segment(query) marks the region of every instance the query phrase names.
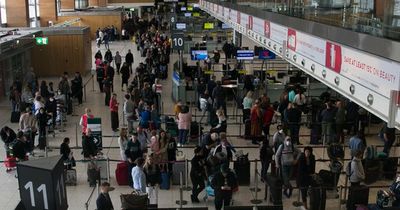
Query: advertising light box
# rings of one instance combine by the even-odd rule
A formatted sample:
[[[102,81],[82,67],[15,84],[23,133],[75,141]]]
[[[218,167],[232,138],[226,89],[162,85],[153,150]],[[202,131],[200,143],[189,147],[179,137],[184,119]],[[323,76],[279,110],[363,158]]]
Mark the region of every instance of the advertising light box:
[[[214,23],[204,23],[204,29],[214,29]]]
[[[238,50],[237,53],[237,57],[236,55],[237,60],[253,60],[254,58],[254,51],[252,50]]]
[[[191,59],[194,60],[204,60],[208,59],[208,54],[207,50],[193,50],[191,53]]]
[[[176,29],[181,30],[185,30],[186,28],[186,23],[176,23]]]

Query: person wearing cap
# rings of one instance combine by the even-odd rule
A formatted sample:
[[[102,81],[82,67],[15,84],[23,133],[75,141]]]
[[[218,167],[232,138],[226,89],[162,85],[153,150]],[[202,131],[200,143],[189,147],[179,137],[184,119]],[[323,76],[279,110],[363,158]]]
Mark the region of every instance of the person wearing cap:
[[[100,188],[101,192],[98,197],[96,201],[97,210],[114,210],[114,209],[111,198],[110,197],[109,192],[114,190],[114,188],[109,186],[111,185],[107,182],[103,182]]]
[[[194,150],[195,155],[192,159],[191,162],[191,166],[190,177],[193,185],[191,197],[191,201],[194,203],[198,203],[200,202],[198,198],[199,193],[204,190],[205,186],[204,180],[206,179],[206,164],[203,156],[203,152],[201,147],[200,146],[196,146]]]
[[[229,169],[228,165],[224,164],[220,167],[220,171],[215,174],[214,177],[211,182],[211,185],[214,190],[215,194],[215,209],[217,210],[221,210],[223,205],[225,207],[230,205],[232,197],[233,190],[237,188],[238,186],[238,182],[235,174]]]
[[[281,172],[284,185],[284,196],[285,194],[288,198],[291,196],[293,189],[292,185],[290,184],[290,180],[294,166],[297,162],[299,152],[297,148],[296,149],[290,137],[286,137],[284,143],[280,145],[275,155],[275,162],[276,168],[279,168]]]
[[[146,193],[146,176],[143,169],[144,163],[145,162],[143,158],[141,157],[137,159],[136,158],[135,164],[136,162],[136,166],[133,168],[131,173],[133,181],[133,188],[141,193]]]

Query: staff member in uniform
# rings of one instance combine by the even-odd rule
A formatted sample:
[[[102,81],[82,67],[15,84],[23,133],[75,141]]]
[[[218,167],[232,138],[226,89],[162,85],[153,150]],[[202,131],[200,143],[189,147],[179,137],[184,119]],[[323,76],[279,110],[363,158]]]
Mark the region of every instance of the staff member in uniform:
[[[206,167],[202,149],[200,146],[196,146],[195,150],[194,151],[195,155],[191,161],[191,166],[190,176],[192,181],[193,187],[192,191],[191,200],[194,203],[198,203],[200,202],[198,198],[199,193],[204,190],[205,186],[204,181],[206,176],[205,175],[205,171]]]
[[[220,172],[216,173],[213,179],[212,180],[211,185],[213,188],[215,192],[215,209],[217,210],[221,210],[223,205],[224,206],[230,206],[233,190],[238,187],[238,184],[236,176],[229,168],[227,164],[222,164]]]

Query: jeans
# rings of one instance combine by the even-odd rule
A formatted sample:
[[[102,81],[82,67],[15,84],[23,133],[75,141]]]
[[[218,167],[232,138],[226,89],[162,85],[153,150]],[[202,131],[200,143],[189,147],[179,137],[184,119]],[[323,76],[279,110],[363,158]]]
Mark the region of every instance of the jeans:
[[[394,139],[387,139],[389,140],[385,140],[384,143],[384,147],[383,152],[387,154],[389,157],[390,150],[394,142]]]
[[[205,184],[203,178],[196,175],[192,175],[191,173],[191,178],[193,186],[192,193],[193,197],[197,198],[199,194],[199,193],[203,191],[205,187]]]
[[[186,129],[179,129],[179,135],[178,133],[179,137],[179,143],[181,144],[185,144],[187,138],[188,132],[188,130]]]
[[[283,182],[285,189],[292,189],[291,182],[290,184],[290,179],[292,175],[293,166],[291,165],[282,165],[281,168],[282,172],[282,176]]]
[[[262,162],[261,177],[262,179],[266,179],[268,168],[269,170],[269,165],[271,161],[267,160],[269,161],[263,161],[262,159],[261,164]]]
[[[300,126],[298,124],[292,123],[288,123],[288,126],[290,131],[290,135],[292,139],[293,144],[294,143],[299,144],[299,132]]]
[[[333,143],[334,135],[333,127],[331,126],[334,125],[330,122],[322,122],[322,137],[324,140],[325,144],[328,144]]]
[[[215,209],[217,210],[221,210],[223,205],[225,208],[226,206],[230,206],[231,201],[232,197],[232,194],[227,192],[217,192],[215,196]]]

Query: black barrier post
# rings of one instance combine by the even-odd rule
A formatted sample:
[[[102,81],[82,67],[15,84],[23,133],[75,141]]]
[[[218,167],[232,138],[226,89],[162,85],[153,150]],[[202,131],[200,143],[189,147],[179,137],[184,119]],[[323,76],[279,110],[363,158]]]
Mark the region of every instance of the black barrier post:
[[[188,159],[185,159],[185,178],[186,176],[185,183],[185,187],[184,185],[183,190],[187,191],[191,191],[193,189],[189,186],[188,185]]]
[[[182,184],[183,180],[183,174],[184,173],[180,172],[180,186],[179,191],[180,195],[180,199],[176,201],[176,204],[180,206],[179,208],[182,209],[182,206],[187,204],[187,201],[185,200],[183,200],[183,182]]]

